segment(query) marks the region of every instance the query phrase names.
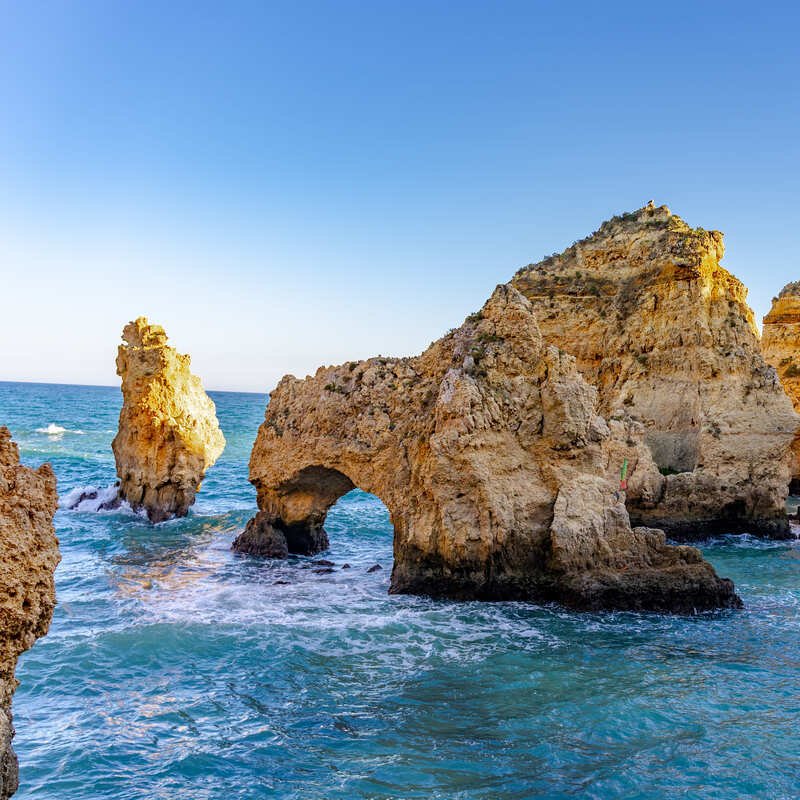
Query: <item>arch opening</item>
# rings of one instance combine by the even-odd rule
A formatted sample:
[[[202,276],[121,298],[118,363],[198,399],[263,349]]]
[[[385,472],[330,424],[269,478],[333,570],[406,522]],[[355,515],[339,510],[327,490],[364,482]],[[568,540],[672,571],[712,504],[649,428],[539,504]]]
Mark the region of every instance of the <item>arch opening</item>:
[[[330,543],[325,526],[329,511],[344,497],[352,494],[356,497],[372,498],[388,514],[388,509],[381,499],[370,493],[368,488],[359,486],[345,474],[337,469],[318,465],[310,465],[301,469],[274,487],[257,486],[259,512],[248,523],[244,531],[234,542],[234,548],[240,552],[284,559],[288,554],[312,555],[329,549]],[[352,500],[345,503],[345,509],[352,505]]]
[[[388,508],[378,496],[357,487],[339,498],[329,510],[324,526],[330,542],[329,557],[333,562],[373,568],[377,563],[383,570],[393,564],[394,530]]]

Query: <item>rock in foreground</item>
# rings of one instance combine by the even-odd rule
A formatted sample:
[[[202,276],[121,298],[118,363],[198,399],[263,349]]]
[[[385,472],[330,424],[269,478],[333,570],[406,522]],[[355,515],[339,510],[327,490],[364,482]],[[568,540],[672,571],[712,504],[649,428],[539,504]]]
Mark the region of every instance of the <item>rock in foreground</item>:
[[[581,374],[599,390],[601,414],[614,414],[622,408],[644,424],[646,442],[662,475],[659,486],[645,495],[629,492],[627,505],[633,522],[664,529],[675,538],[701,538],[715,532],[747,532],[782,538],[790,536],[784,505],[789,485],[787,454],[800,421],[761,352],[753,315],[746,302],[747,289],[719,264],[723,255],[722,233],[692,228],[665,207],[651,205],[603,224],[598,231],[561,253],[520,271],[511,283],[535,303],[543,338],[576,357]]]
[[[531,303],[512,287],[500,286],[481,310],[416,358],[376,358],[318,370],[315,376],[300,380],[287,375],[273,392],[251,456],[249,477],[256,488],[260,512],[233,546],[241,552],[271,555],[283,549],[308,553],[325,547],[324,518],[337,499],[356,486],[379,497],[388,507],[394,529],[394,564],[390,591],[458,598],[556,600],[574,607],[687,611],[739,606],[731,581],[721,580],[694,548],[666,546],[662,532],[631,528],[628,515],[613,478],[624,456],[636,464],[639,477],[654,469],[635,426],[618,419],[609,424],[596,413],[597,391],[582,379],[572,357],[543,342]]]
[[[14,674],[19,655],[30,648],[38,638],[47,633],[55,605],[54,572],[60,558],[52,520],[57,506],[56,479],[49,465],[44,465],[35,471],[19,464],[18,451],[7,428],[0,426],[0,800],[10,797],[18,787],[18,763],[11,745],[13,735],[11,701],[17,683]]]
[[[174,516],[184,516],[194,501],[206,472],[223,452],[225,441],[217,421],[214,404],[204,391],[200,379],[190,372],[190,356],[180,354],[167,344],[167,337],[162,326],[148,324],[147,318],[141,317],[123,329],[124,344],[119,347],[116,372],[122,379],[123,406],[119,417],[119,430],[112,444],[120,483],[120,496],[136,510],[145,509],[151,522],[159,522]]]

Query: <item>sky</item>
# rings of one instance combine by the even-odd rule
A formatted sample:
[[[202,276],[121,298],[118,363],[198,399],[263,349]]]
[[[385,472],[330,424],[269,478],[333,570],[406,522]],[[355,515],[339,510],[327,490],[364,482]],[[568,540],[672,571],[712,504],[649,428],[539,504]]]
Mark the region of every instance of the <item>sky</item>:
[[[265,392],[286,372],[302,376],[323,365],[380,355],[414,355],[483,304],[496,284],[507,281],[519,267],[565,248],[617,213],[662,202],[692,224],[726,234],[725,266],[746,283],[758,319],[784,284],[800,278],[798,187],[800,183],[800,5],[786,3],[400,2],[128,2],[124,1],[0,2],[0,380],[116,385],[115,354],[123,324],[141,314],[161,324],[209,389]]]

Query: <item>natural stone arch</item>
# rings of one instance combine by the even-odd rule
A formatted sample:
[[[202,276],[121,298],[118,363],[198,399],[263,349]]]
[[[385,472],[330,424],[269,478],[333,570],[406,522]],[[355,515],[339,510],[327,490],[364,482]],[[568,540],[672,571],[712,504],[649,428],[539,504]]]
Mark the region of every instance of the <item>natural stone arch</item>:
[[[272,489],[259,492],[259,505],[262,510],[237,542],[238,549],[256,552],[266,546],[270,549],[282,550],[284,539],[287,553],[312,554],[327,548],[329,543],[327,535],[323,527],[329,510],[344,495],[358,487],[349,477],[337,469],[317,464],[302,467],[281,483]],[[253,541],[247,545],[248,538]]]
[[[631,465],[630,483],[642,497],[657,493],[661,479],[642,440],[642,428],[623,416],[608,423],[596,414],[597,393],[576,371],[574,359],[542,341],[531,303],[512,287],[500,286],[482,309],[415,358],[377,358],[322,369],[304,380],[286,376],[273,391],[250,458],[250,480],[256,486],[260,511],[233,545],[238,551],[273,556],[318,551],[328,545],[322,526],[327,509],[354,485],[379,497],[389,509],[395,535],[391,591],[485,599],[531,598],[562,601],[573,606],[686,610],[737,605],[731,582],[720,579],[694,548],[666,546],[662,532],[632,528],[614,477],[625,457]]]

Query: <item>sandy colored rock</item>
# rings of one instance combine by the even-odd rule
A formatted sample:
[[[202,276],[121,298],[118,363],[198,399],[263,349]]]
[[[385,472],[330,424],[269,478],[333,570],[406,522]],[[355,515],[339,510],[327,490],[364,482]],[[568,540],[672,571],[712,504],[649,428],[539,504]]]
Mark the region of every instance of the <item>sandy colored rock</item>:
[[[647,480],[647,491],[641,494],[634,486],[628,494],[628,509],[634,523],[665,529],[673,538],[699,538],[715,532],[748,532],[781,538],[790,535],[784,505],[790,479],[786,456],[799,422],[772,369],[763,358],[745,287],[719,264],[724,252],[722,233],[691,227],[664,207],[649,206],[604,223],[598,231],[562,252],[519,271],[511,283],[535,303],[543,338],[576,357],[579,370],[599,392],[601,414],[613,415],[623,409],[643,423],[645,439],[662,477]]]
[[[32,646],[36,640],[47,633],[55,605],[54,572],[60,557],[52,520],[58,503],[55,477],[49,465],[44,465],[35,470],[20,465],[18,451],[7,428],[0,426],[0,800],[10,797],[18,787],[18,763],[10,742],[13,736],[11,704],[17,681],[14,675],[18,657]]]
[[[773,303],[769,314],[763,318],[762,339],[762,352],[766,361],[775,368],[784,390],[790,399],[795,410],[800,412],[800,282],[794,282],[785,286]],[[796,431],[792,446],[790,465],[794,492],[800,491],[800,431]]]
[[[122,379],[123,406],[120,415],[118,432],[112,443],[120,484],[120,495],[135,509],[145,509],[151,521],[158,522],[174,516],[184,516],[194,501],[206,472],[223,452],[225,441],[217,421],[215,405],[205,392],[199,378],[190,372],[190,356],[180,354],[168,344],[164,329],[141,317],[124,327],[117,358],[117,373]]]
[[[241,552],[264,553],[283,534],[289,551],[310,553],[327,545],[323,525],[331,504],[356,486],[379,497],[387,505],[394,528],[394,563],[390,591],[460,598],[557,600],[579,608],[630,608],[687,611],[738,605],[731,581],[721,580],[694,548],[667,546],[661,532],[632,528],[616,480],[623,456],[635,463],[640,477],[655,471],[642,438],[642,427],[622,414],[608,423],[596,413],[598,392],[579,375],[573,358],[542,340],[531,303],[512,287],[500,286],[482,309],[415,358],[375,358],[322,369],[302,381],[287,375],[273,392],[250,459],[250,480],[256,487],[260,512],[233,546]]]

